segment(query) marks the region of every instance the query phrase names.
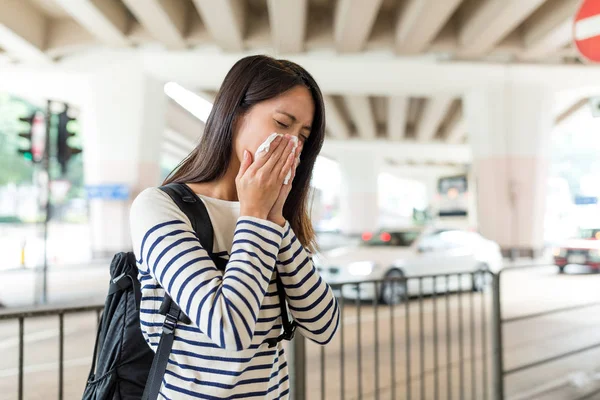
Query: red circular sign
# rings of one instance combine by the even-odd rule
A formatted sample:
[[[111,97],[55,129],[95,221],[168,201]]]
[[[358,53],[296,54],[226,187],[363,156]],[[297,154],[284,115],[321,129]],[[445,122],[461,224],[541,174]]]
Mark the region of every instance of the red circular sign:
[[[587,59],[594,62],[600,62],[600,0],[584,0],[575,16],[573,30],[573,34],[574,42],[579,52]]]

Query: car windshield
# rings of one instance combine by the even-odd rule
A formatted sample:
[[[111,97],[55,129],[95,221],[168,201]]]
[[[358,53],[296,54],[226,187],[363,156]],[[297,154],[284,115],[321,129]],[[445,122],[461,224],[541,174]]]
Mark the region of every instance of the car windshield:
[[[410,247],[416,239],[420,236],[420,232],[416,231],[411,231],[391,232],[385,231],[377,234],[365,233],[362,237],[362,246],[379,246],[402,247]]]
[[[579,234],[579,238],[582,239],[587,239],[600,240],[600,229],[580,229]]]

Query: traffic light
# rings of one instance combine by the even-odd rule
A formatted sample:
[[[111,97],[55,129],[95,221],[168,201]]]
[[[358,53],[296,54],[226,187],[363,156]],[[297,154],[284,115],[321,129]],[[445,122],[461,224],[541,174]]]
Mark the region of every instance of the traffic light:
[[[69,107],[65,105],[65,110],[58,115],[58,136],[57,155],[58,161],[61,167],[62,175],[66,174],[68,163],[72,156],[83,151],[79,148],[71,147],[68,139],[76,135],[69,128],[70,122],[77,120],[69,115]]]
[[[43,113],[39,112],[33,112],[30,116],[18,118],[21,121],[29,124],[28,130],[18,133],[19,136],[27,140],[27,146],[24,148],[19,148],[18,151],[26,159],[37,163],[41,161],[42,159],[45,147],[45,126]]]

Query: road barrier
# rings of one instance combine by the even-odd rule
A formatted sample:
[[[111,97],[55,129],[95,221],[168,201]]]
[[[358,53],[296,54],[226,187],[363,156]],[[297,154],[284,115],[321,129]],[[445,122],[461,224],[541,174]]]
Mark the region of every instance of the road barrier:
[[[293,398],[297,400],[316,399],[459,399],[504,399],[506,377],[600,347],[600,343],[591,344],[505,369],[503,331],[507,325],[565,312],[600,306],[600,302],[593,302],[507,318],[503,317],[501,295],[502,291],[501,278],[515,269],[538,267],[537,266],[507,267],[498,275],[487,271],[462,272],[414,277],[396,276],[383,280],[337,283],[331,286],[339,294],[340,322],[338,333],[327,346],[319,346],[298,335],[287,348]],[[18,367],[17,395],[19,400],[24,398],[24,379],[25,325],[30,320],[45,317],[57,317],[59,330],[57,339],[58,399],[63,399],[64,377],[65,315],[95,313],[97,322],[104,305],[90,305],[78,307],[46,308],[22,311],[0,311],[0,324],[8,322],[17,323]]]
[[[512,375],[545,365],[556,361],[599,348],[600,348],[600,342],[578,347],[572,350],[551,355],[547,357],[524,363],[508,369],[504,367],[504,358],[505,354],[504,350],[503,331],[506,325],[532,320],[548,316],[600,306],[600,301],[589,302],[572,306],[562,307],[542,311],[508,318],[503,317],[501,297],[502,290],[501,281],[501,277],[509,273],[525,269],[538,268],[548,268],[547,264],[535,265],[512,266],[503,268],[498,274],[493,276],[493,320],[495,356],[494,359],[494,370],[495,384],[494,391],[496,399],[505,399],[505,378]],[[588,393],[576,400],[590,399],[595,395],[600,394],[600,388],[590,393]]]
[[[64,319],[65,315],[88,313],[96,313],[96,320],[98,322],[104,305],[91,305],[87,306],[70,307],[56,308],[45,308],[23,311],[4,311],[0,312],[0,323],[8,321],[18,321],[18,399],[23,400],[24,392],[24,352],[25,342],[24,338],[25,326],[25,321],[27,320],[45,317],[54,317],[58,318],[59,329],[58,338],[58,399],[62,400],[64,391]],[[94,343],[89,343],[92,348]]]
[[[342,320],[334,342],[322,347],[307,341],[305,357],[296,357],[293,367],[296,371],[304,371],[306,375],[302,380],[306,382],[305,395],[301,399],[406,399],[445,398],[486,400],[491,397],[492,340],[490,326],[492,319],[490,314],[491,293],[485,287],[490,285],[493,275],[485,271],[411,277],[397,277],[383,280],[337,283],[331,287],[343,294],[339,299]],[[348,346],[348,338],[352,339],[352,346]]]

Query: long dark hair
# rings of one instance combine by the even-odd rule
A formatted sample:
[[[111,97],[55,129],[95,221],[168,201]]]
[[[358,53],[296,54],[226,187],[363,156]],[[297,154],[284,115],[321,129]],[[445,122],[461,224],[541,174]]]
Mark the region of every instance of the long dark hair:
[[[206,123],[204,133],[198,146],[167,177],[164,184],[172,182],[191,183],[209,182],[221,178],[227,171],[232,154],[234,127],[235,121],[256,104],[275,97],[299,85],[306,87],[311,93],[315,107],[311,134],[304,144],[300,163],[298,167],[291,191],[284,206],[283,215],[290,223],[301,244],[312,251],[316,248],[314,231],[310,220],[309,209],[309,200],[310,184],[314,164],[323,144],[325,132],[325,118],[323,98],[320,89],[312,76],[301,66],[286,60],[279,60],[266,56],[258,55],[243,58],[236,63],[227,74],[215,99],[214,105]]]

